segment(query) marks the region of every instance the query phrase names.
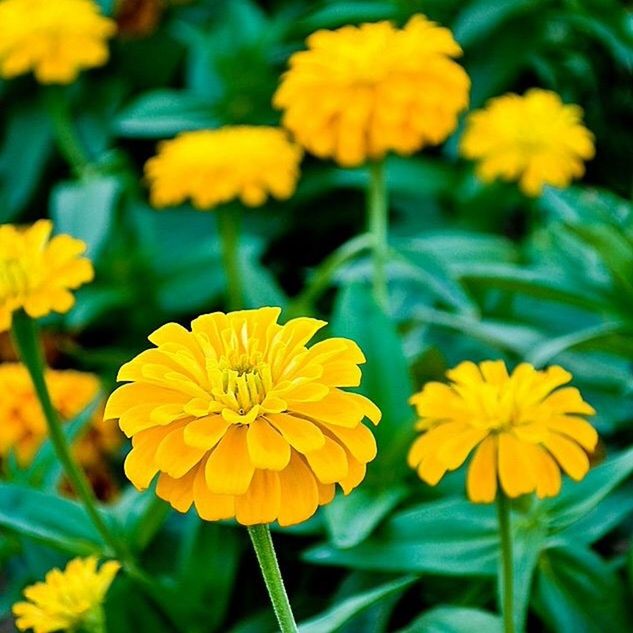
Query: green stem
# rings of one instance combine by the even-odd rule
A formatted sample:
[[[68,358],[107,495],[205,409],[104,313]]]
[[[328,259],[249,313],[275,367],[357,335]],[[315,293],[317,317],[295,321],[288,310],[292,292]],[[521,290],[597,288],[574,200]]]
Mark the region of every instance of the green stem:
[[[510,502],[503,492],[499,491],[497,503],[501,551],[501,569],[502,607],[504,630],[505,633],[514,633],[513,579],[513,554],[511,527]]]
[[[222,258],[225,272],[227,288],[227,302],[229,310],[240,310],[243,306],[243,292],[239,256],[239,237],[240,211],[235,207],[224,207],[217,210],[218,228],[221,244]]]
[[[388,254],[388,213],[384,161],[370,162],[370,176],[367,201],[368,213],[368,227],[373,239],[373,288],[374,296],[378,304],[384,308],[388,307],[388,291],[386,269]]]
[[[67,92],[57,86],[52,86],[45,92],[45,100],[53,128],[56,142],[59,150],[77,176],[82,175],[91,162],[77,134],[72,118],[69,105]]]
[[[269,527],[265,524],[250,526],[248,529],[271,601],[280,629],[281,633],[296,633],[298,629],[296,624],[284,585],[275,553]]]
[[[75,462],[68,445],[57,413],[53,406],[45,380],[44,360],[36,322],[21,310],[13,315],[12,333],[18,353],[30,375],[47,423],[50,438],[57,456],[69,481],[98,532],[117,558],[124,564],[128,563],[128,555],[126,550],[113,535],[98,510],[92,489],[85,475]]]

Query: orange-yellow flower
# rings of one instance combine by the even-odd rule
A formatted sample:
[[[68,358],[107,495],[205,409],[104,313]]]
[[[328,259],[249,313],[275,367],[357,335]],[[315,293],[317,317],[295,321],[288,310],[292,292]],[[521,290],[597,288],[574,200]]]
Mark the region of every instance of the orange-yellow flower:
[[[86,249],[85,243],[68,235],[58,235],[51,238],[52,224],[49,220],[41,220],[25,230],[11,225],[0,225],[0,332],[10,329],[13,312],[22,308],[32,318],[43,317],[51,312],[66,313],[74,304],[74,296],[70,291],[91,280],[94,275],[92,264],[88,259],[81,256]]]
[[[539,195],[545,185],[565,187],[584,174],[584,161],[594,157],[593,135],[582,123],[582,109],[576,105],[565,105],[556,93],[540,89],[531,89],[524,95],[509,94],[490,100],[486,107],[469,115],[465,132],[461,141],[461,153],[466,157],[478,161],[477,173],[481,179],[487,182],[497,179],[518,181],[523,192],[531,197]]]
[[[223,203],[238,200],[248,206],[255,207],[264,204],[269,196],[282,200],[287,199],[294,193],[299,175],[299,166],[302,156],[302,150],[288,139],[286,133],[278,128],[263,126],[228,126],[223,128],[182,133],[173,140],[164,141],[160,144],[158,154],[146,162],[145,173],[150,185],[151,202],[156,208],[184,203],[188,198],[199,210],[209,210]]]
[[[233,518],[246,526],[276,521],[288,526],[309,519],[320,505],[331,502],[337,482],[347,494],[363,480],[367,464],[377,454],[374,436],[362,422],[365,416],[377,424],[381,413],[369,399],[341,388],[358,386],[362,377],[358,365],[366,360],[355,342],[342,338],[326,339],[307,348],[307,343],[326,323],[312,318],[296,318],[283,325],[277,324],[281,309],[268,307],[225,314],[218,312],[201,316],[193,321],[190,330],[170,322],[148,337],[155,347],[142,353],[121,368],[118,379],[131,382],[118,388],[107,402],[105,418],[119,418],[120,427],[132,440],[133,448],[125,462],[125,473],[137,488],[146,489],[158,472],[157,494],[183,513],[194,504],[199,515],[206,521]]]
[[[35,583],[24,590],[26,600],[13,605],[13,613],[16,618],[16,626],[21,631],[31,630],[35,633],[51,633],[59,631],[94,630],[104,630],[104,617],[102,605],[109,588],[121,565],[115,561],[107,561],[97,570],[97,558],[92,556],[84,559],[78,558],[71,560],[63,571],[55,568],[48,572],[44,582]]]
[[[558,495],[561,484],[561,468],[574,480],[583,479],[590,467],[588,456],[595,448],[598,438],[596,430],[582,417],[596,413],[583,399],[577,388],[563,387],[573,376],[558,365],[540,371],[526,363],[521,364],[509,375],[503,361],[486,361],[477,365],[467,360],[446,373],[450,384],[431,382],[410,399],[420,417],[417,427],[423,434],[414,441],[409,453],[409,463],[423,480],[432,485],[437,484],[446,472],[459,468],[474,449],[474,455],[468,469],[467,490],[469,498],[476,502],[491,502],[496,498],[498,482],[506,496],[514,497],[533,492],[540,498]]]
[[[466,72],[453,58],[460,56],[462,51],[449,30],[437,25],[421,15],[416,15],[400,30],[387,21],[344,27],[334,31],[320,30],[307,39],[308,49],[291,55],[290,65],[274,98],[274,105],[283,111],[283,124],[303,147],[321,158],[331,157],[343,166],[355,166],[369,160],[382,158],[389,151],[409,155],[425,146],[441,143],[456,129],[458,114],[467,107],[470,82]]]
[[[107,39],[114,35],[116,28],[115,23],[101,14],[98,4],[92,0],[1,0],[0,5],[0,77],[9,78],[33,71],[37,80],[42,83],[68,84],[74,81],[81,70],[105,64],[108,58]]]

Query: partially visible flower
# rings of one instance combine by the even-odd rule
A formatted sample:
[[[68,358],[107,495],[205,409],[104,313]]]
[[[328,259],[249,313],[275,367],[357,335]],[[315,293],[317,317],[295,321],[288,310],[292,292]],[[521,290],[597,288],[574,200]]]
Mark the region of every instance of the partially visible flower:
[[[465,157],[478,161],[477,173],[481,179],[487,182],[498,179],[518,182],[523,192],[531,197],[539,195],[545,185],[565,187],[584,174],[584,161],[592,158],[595,152],[593,135],[582,123],[582,109],[576,105],[565,105],[556,93],[540,89],[531,89],[522,96],[509,94],[490,100],[484,108],[469,115],[465,131],[461,141],[461,152]]]
[[[437,25],[421,15],[416,15],[400,30],[387,21],[356,26],[346,26],[335,31],[319,30],[307,38],[308,50],[295,53],[290,59],[290,69],[285,73],[273,101],[276,107],[283,110],[283,124],[306,149],[321,158],[331,157],[344,166],[358,165],[368,160],[380,159],[389,151],[408,155],[426,146],[441,143],[456,129],[458,114],[467,107],[470,82],[465,70],[452,59],[463,53],[449,30]]]
[[[158,25],[165,8],[166,0],[116,0],[115,14],[118,30],[120,36],[137,37],[143,37],[149,35],[154,32]]]
[[[223,128],[182,133],[173,140],[165,141],[160,144],[158,154],[146,162],[145,173],[150,184],[152,205],[162,207],[181,204],[190,198],[195,208],[206,210],[238,198],[244,205],[255,207],[264,204],[269,195],[279,199],[288,199],[294,192],[299,175],[299,166],[302,156],[301,148],[289,141],[284,131],[278,128],[263,126],[228,126]]]
[[[489,503],[496,498],[498,481],[504,493],[511,498],[533,492],[540,498],[558,495],[561,484],[561,468],[574,480],[581,480],[591,467],[587,454],[594,451],[598,440],[596,430],[582,417],[595,414],[594,409],[583,400],[577,388],[563,387],[573,376],[558,365],[541,371],[526,363],[521,364],[509,375],[503,361],[486,361],[477,365],[467,360],[446,373],[450,384],[431,382],[409,400],[415,406],[420,419],[416,427],[423,433],[411,446],[408,462],[429,485],[436,485],[446,472],[459,468],[474,449],[474,455],[468,468],[467,491],[471,501]]]
[[[376,444],[372,432],[362,423],[365,417],[378,424],[381,411],[366,397],[341,388],[359,386],[364,355],[353,341],[342,338],[325,339],[307,348],[307,343],[326,323],[312,318],[296,318],[283,325],[278,324],[280,308],[269,308],[203,315],[192,322],[190,331],[174,323],[165,324],[149,337],[155,347],[144,352],[122,367],[117,378],[130,382],[114,391],[106,406],[105,418],[119,418],[120,427],[132,440],[133,448],[125,462],[126,475],[138,489],[145,489],[159,473],[156,493],[184,513],[194,504],[199,515],[206,520],[236,518],[239,523],[249,525],[278,521],[282,526],[300,523],[313,515],[318,506],[331,502],[338,482],[346,495],[364,479],[366,464],[376,456]]]
[[[107,39],[115,34],[116,29],[114,21],[101,15],[99,5],[93,0],[1,0],[0,5],[0,77],[9,78],[33,71],[37,80],[42,83],[68,84],[74,81],[81,70],[105,64],[108,58]]]
[[[68,235],[51,236],[53,225],[49,220],[41,220],[24,229],[11,225],[0,225],[0,332],[10,329],[13,312],[23,308],[30,317],[37,318],[45,316],[51,312],[65,313],[74,305],[74,296],[70,291],[93,279],[94,273],[90,260],[81,256],[86,250],[85,243]]]
[[[36,633],[51,633],[59,631],[74,631],[81,627],[85,630],[103,630],[103,602],[110,586],[120,568],[120,564],[115,561],[106,561],[97,570],[97,558],[92,556],[87,558],[76,558],[70,561],[64,570],[54,568],[46,574],[45,581],[33,584],[24,590],[26,600],[13,605],[13,613],[16,619],[16,626],[20,631],[32,630]],[[101,623],[101,628],[96,628],[97,623]]]

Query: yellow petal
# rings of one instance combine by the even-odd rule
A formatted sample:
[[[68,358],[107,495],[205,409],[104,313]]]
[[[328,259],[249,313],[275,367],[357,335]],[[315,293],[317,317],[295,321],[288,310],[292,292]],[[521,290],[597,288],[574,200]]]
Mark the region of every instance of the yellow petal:
[[[267,414],[266,418],[273,426],[279,430],[284,438],[290,445],[301,453],[305,453],[319,449],[324,445],[325,441],[324,435],[316,425],[308,420],[288,414]]]
[[[168,434],[160,443],[156,452],[155,458],[155,462],[161,471],[175,478],[183,477],[191,468],[199,462],[206,453],[206,449],[195,448],[190,446],[185,442],[184,433],[185,429],[181,426]]]
[[[441,462],[432,454],[430,454],[422,460],[417,469],[418,476],[424,481],[430,485],[433,486],[437,484],[445,474],[447,470],[446,466]]]
[[[486,429],[469,428],[464,431],[457,434],[445,441],[437,451],[437,459],[445,465],[449,470],[453,470],[462,465],[472,450],[488,433]]]
[[[590,465],[587,455],[576,443],[557,433],[551,433],[544,443],[544,445],[570,477],[575,480],[581,480],[588,472]]]
[[[349,470],[346,452],[339,444],[330,438],[326,436],[324,446],[305,455],[308,463],[320,482],[325,484],[337,482],[343,480],[347,477]]]
[[[219,495],[211,492],[206,482],[205,469],[205,465],[201,464],[198,468],[194,479],[193,488],[194,500],[196,509],[201,519],[210,521],[223,520],[233,518],[235,514],[235,509],[234,496],[230,495]]]
[[[211,453],[207,461],[205,471],[207,484],[211,492],[218,494],[240,495],[246,493],[254,472],[254,467],[249,457],[246,441],[247,431],[245,427],[231,426],[215,449]]]
[[[163,473],[159,476],[156,491],[157,496],[169,502],[171,506],[180,512],[187,512],[193,503],[193,483],[196,470],[192,470],[183,477],[177,479]]]
[[[495,500],[497,488],[497,442],[495,436],[490,436],[483,440],[477,449],[469,466],[467,478],[467,492],[470,500],[477,503],[489,503]]]
[[[564,434],[577,442],[585,449],[590,452],[594,451],[598,441],[598,434],[594,427],[588,422],[581,418],[573,416],[561,416],[552,418],[548,422],[548,427],[552,430]]]
[[[504,432],[500,434],[498,438],[499,446],[499,477],[501,485],[504,491],[508,496],[513,498],[532,491],[535,487],[535,482],[533,477],[531,465],[524,457],[523,448],[524,444],[515,438],[512,434]]]
[[[262,419],[257,419],[249,426],[247,434],[247,444],[250,457],[253,464],[256,468],[275,470],[283,470],[287,465],[290,459],[290,447],[287,441],[266,421]]]
[[[377,447],[375,438],[371,430],[361,423],[357,427],[350,429],[345,427],[335,426],[331,426],[323,427],[330,433],[349,451],[354,458],[361,462],[366,463],[370,462],[376,457],[377,451]]]
[[[220,415],[210,415],[191,421],[185,426],[184,433],[184,439],[187,444],[193,447],[209,450],[215,446],[224,435],[231,425]]]
[[[246,494],[235,498],[236,518],[241,525],[251,525],[269,523],[275,521],[279,513],[281,490],[278,473],[264,470],[256,470],[250,485]]]
[[[312,516],[318,507],[319,497],[318,488],[313,473],[294,450],[288,467],[279,474],[280,488],[280,508],[278,518],[278,522],[280,526],[292,525],[306,520]]]

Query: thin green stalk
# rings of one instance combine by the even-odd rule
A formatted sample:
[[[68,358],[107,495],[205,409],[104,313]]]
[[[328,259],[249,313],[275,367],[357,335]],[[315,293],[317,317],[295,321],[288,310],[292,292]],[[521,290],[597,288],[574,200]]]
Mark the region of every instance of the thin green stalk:
[[[76,175],[80,175],[84,172],[91,162],[78,136],[72,119],[67,92],[58,86],[52,86],[45,92],[45,101],[49,114],[58,148]]]
[[[269,527],[266,523],[249,527],[248,529],[273,607],[280,629],[281,633],[296,633],[298,629],[292,611],[285,588],[275,553]]]
[[[388,212],[384,161],[371,162],[369,167],[370,175],[367,202],[369,232],[373,239],[373,288],[374,296],[378,304],[384,308],[388,307],[388,291],[386,270],[388,255]]]
[[[18,353],[30,375],[47,423],[50,438],[57,456],[69,481],[98,532],[116,557],[124,564],[128,563],[128,553],[113,535],[98,510],[92,489],[84,473],[75,463],[65,437],[57,412],[53,406],[44,376],[45,366],[36,322],[21,310],[13,315],[12,333]]]
[[[243,306],[243,291],[239,257],[239,232],[240,218],[239,209],[235,207],[224,207],[217,210],[218,227],[220,238],[223,264],[225,272],[227,289],[227,301],[229,310],[240,310]]]
[[[508,499],[502,491],[498,493],[497,504],[501,551],[501,566],[500,566],[502,594],[501,598],[504,627],[504,633],[514,633],[514,611],[513,588],[513,552],[511,526],[510,503]]]

